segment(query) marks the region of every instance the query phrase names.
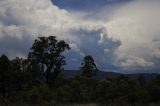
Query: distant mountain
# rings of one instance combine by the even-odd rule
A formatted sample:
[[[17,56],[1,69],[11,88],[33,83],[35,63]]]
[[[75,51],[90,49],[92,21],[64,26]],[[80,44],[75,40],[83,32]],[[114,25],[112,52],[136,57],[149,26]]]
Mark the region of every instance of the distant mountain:
[[[117,78],[122,75],[124,75],[131,78],[136,79],[140,76],[142,76],[147,79],[150,80],[148,79],[153,79],[154,78],[158,75],[160,74],[152,73],[142,73],[128,74],[117,73],[113,72],[108,72],[100,71],[97,73],[97,77],[96,75],[95,79],[99,79],[112,78]],[[73,70],[64,70],[61,74],[62,77],[66,79],[71,78],[75,78],[73,77],[80,76],[81,75],[81,71]]]

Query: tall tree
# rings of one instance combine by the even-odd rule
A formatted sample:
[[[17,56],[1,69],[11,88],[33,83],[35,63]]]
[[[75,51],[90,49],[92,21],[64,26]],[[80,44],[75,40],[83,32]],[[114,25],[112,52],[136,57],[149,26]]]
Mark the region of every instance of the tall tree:
[[[98,69],[95,63],[93,58],[91,57],[93,56],[87,55],[89,56],[85,56],[81,64],[80,70],[82,71],[82,76],[89,78],[90,78],[95,74],[97,73]]]
[[[58,75],[63,69],[62,66],[65,65],[65,59],[64,61],[65,57],[61,54],[66,50],[69,50],[70,48],[68,44],[64,41],[63,40],[59,41],[57,40],[55,36],[50,36],[48,37],[40,37],[37,39],[35,41],[31,49],[31,51],[28,56],[29,60],[36,60],[41,66],[41,70],[43,74],[43,75],[47,82],[52,78],[55,79]]]
[[[10,61],[7,56],[3,55],[0,57],[0,91],[3,95],[4,96],[8,96],[5,94],[8,94],[10,90],[12,85],[12,80],[13,82],[12,77],[13,79],[13,74],[11,70],[11,65]]]

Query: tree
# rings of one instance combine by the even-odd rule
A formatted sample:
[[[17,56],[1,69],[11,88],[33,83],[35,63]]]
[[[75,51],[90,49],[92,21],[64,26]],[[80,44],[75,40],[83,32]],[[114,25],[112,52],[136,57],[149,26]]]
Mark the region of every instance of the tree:
[[[14,81],[15,89],[19,89],[22,87],[22,83],[23,85],[26,81],[25,82],[26,77],[25,70],[26,72],[24,64],[24,60],[21,58],[16,57],[16,58],[11,61],[11,67],[14,73]]]
[[[38,80],[40,80],[41,76],[40,71],[39,73],[40,68],[36,61],[30,61],[27,59],[25,59],[17,57],[11,61],[11,67],[14,73],[14,78],[15,88],[17,89],[21,89],[23,85],[27,84],[31,83],[30,84]]]
[[[10,61],[7,56],[3,55],[0,57],[0,91],[4,97],[8,95],[5,94],[8,94],[11,88],[12,84],[12,83],[13,79],[12,81],[13,75],[12,77],[13,74],[11,70],[11,65]]]
[[[153,79],[151,83],[149,85],[149,92],[151,97],[151,101],[154,103],[159,103],[160,101],[160,75],[157,76],[157,77]]]
[[[69,50],[70,48],[68,44],[64,41],[58,41],[55,36],[50,36],[48,37],[40,37],[37,39],[35,41],[31,49],[31,52],[29,52],[28,59],[30,60],[34,60],[38,62],[41,66],[41,70],[43,75],[46,80],[47,84],[50,79],[55,79],[58,75],[63,69],[62,66],[65,65],[65,59],[64,61],[65,57],[61,54],[66,50]]]
[[[80,70],[82,71],[82,76],[89,78],[91,78],[95,73],[96,75],[96,73],[98,70],[93,58],[91,57],[93,56],[87,55],[89,56],[85,56],[81,64]]]
[[[142,75],[140,75],[137,80],[138,80],[138,82],[141,87],[145,87],[146,85],[146,80],[144,76]]]

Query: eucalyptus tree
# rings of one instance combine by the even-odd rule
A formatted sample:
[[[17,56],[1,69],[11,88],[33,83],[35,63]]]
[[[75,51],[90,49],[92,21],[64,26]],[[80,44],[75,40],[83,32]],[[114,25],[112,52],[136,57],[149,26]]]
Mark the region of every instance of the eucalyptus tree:
[[[55,79],[63,69],[63,67],[62,66],[66,64],[65,61],[65,57],[63,56],[63,52],[70,49],[70,47],[66,42],[62,40],[58,41],[55,36],[51,36],[47,37],[40,37],[37,39],[35,41],[31,48],[31,52],[30,50],[28,57],[29,60],[33,60],[37,61],[41,68],[42,73],[47,83],[51,79]]]

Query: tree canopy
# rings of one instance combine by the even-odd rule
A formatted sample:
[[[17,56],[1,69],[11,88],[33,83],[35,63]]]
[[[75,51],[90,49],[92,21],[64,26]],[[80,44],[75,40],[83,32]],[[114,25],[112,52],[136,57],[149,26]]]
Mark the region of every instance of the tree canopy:
[[[96,65],[92,56],[88,55],[89,56],[85,56],[81,64],[80,70],[82,71],[82,76],[90,78],[97,73],[98,69]]]
[[[52,78],[55,79],[58,75],[60,72],[61,71],[63,70],[62,66],[66,64],[64,59],[66,58],[61,54],[66,50],[69,50],[70,48],[68,44],[64,41],[62,41],[64,40],[58,41],[55,36],[50,36],[48,37],[40,37],[37,39],[35,41],[28,56],[29,60],[33,60],[37,61],[40,66],[41,64],[41,70],[47,82]]]

